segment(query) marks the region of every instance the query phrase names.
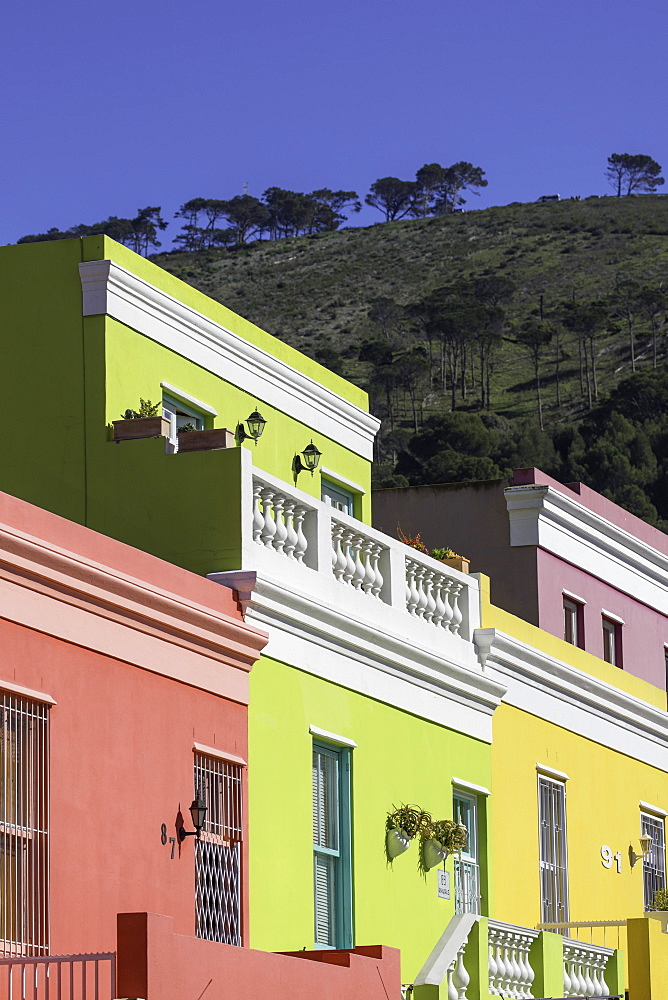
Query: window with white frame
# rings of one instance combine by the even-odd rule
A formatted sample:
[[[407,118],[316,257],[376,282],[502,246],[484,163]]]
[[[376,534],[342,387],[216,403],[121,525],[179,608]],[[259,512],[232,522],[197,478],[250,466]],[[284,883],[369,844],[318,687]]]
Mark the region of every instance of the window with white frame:
[[[564,783],[539,773],[538,779],[539,831],[539,856],[541,899],[541,919],[542,923],[565,922],[569,920],[567,856],[566,815],[566,791]]]
[[[162,416],[170,421],[170,437],[175,437],[180,428],[189,425],[196,430],[204,429],[204,416],[203,412],[188,404],[166,393],[163,393],[162,404]]]
[[[350,749],[314,742],[312,764],[314,881],[315,945],[321,948],[352,948],[352,893],[350,827]]]
[[[48,706],[8,692],[0,693],[0,941],[4,955],[40,955],[49,953],[49,881],[48,862],[49,776]]]
[[[354,497],[353,493],[338,484],[335,484],[323,478],[321,481],[321,497],[322,501],[331,506],[336,510],[341,511],[352,516],[354,515]]]
[[[480,913],[480,873],[478,849],[478,805],[477,796],[455,789],[453,793],[453,819],[466,827],[468,834],[467,848],[454,860],[455,906],[455,913]]]
[[[201,795],[207,807],[206,817],[200,840],[195,842],[195,871],[196,937],[232,945],[241,945],[241,846],[243,837],[242,790],[242,767],[237,764],[196,753],[195,757],[194,776],[195,797]]]
[[[603,659],[610,664],[622,667],[622,627],[620,623],[604,615],[602,617],[602,633]]]
[[[563,600],[564,636],[565,641],[575,646],[584,648],[584,611],[582,603],[575,600],[564,594]]]
[[[665,819],[665,818],[642,812],[641,817],[641,834],[652,836],[652,842],[651,849],[648,856],[643,859],[644,908],[646,910],[653,906],[655,890],[666,889]]]

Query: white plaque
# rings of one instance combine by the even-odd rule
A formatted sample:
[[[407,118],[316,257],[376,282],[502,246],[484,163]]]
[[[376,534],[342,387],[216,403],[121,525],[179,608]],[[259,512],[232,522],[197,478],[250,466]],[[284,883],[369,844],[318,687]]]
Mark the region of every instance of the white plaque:
[[[450,873],[447,871],[439,869],[437,872],[438,880],[438,897],[449,900],[450,898]]]

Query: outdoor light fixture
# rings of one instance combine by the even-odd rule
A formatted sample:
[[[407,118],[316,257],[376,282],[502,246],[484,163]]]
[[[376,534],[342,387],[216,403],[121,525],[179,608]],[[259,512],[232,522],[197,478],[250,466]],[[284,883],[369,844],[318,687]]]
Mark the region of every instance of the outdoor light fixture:
[[[261,437],[267,422],[266,420],[259,412],[256,408],[246,419],[247,430],[243,423],[239,423],[237,427],[237,434],[240,441],[247,439],[251,439],[256,442]]]
[[[306,447],[300,455],[296,455],[294,459],[294,470],[296,475],[303,471],[308,471],[312,474],[317,467],[322,454],[311,440],[310,444]]]
[[[641,852],[639,855],[634,852],[632,847],[629,848],[629,854],[631,867],[634,867],[637,862],[649,857],[652,849],[653,839],[650,835],[645,833],[639,837]]]
[[[200,793],[199,792],[193,801],[189,809],[195,830],[193,831],[186,831],[182,826],[179,831],[179,837],[180,841],[184,841],[188,836],[195,836],[198,841],[200,840],[200,833],[205,821],[207,807]]]

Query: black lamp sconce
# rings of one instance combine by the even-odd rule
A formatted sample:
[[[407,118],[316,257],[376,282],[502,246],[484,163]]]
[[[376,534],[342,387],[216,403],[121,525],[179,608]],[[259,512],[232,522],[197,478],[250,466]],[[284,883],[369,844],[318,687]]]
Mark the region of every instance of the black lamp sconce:
[[[199,842],[201,831],[204,824],[207,810],[207,807],[200,793],[197,796],[193,801],[189,809],[195,830],[193,831],[186,831],[183,826],[179,830],[179,839],[182,843],[188,836],[195,836]]]
[[[257,408],[246,418],[246,427],[241,421],[237,426],[237,435],[239,442],[250,439],[256,443],[261,436],[265,428],[267,421],[259,412]]]
[[[310,444],[303,450],[301,454],[294,457],[293,466],[295,477],[302,471],[308,471],[312,474],[318,466],[320,458],[322,454],[311,440]]]

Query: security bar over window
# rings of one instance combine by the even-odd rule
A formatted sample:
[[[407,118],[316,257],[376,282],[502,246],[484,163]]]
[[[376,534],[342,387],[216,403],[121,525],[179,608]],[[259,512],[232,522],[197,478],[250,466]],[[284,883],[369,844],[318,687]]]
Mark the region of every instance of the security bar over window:
[[[641,833],[652,837],[652,844],[649,856],[643,859],[644,910],[650,909],[653,905],[655,890],[666,889],[665,825],[664,819],[647,813],[641,813]]]
[[[207,806],[206,818],[200,840],[195,842],[196,937],[228,944],[241,946],[241,844],[243,837],[242,791],[242,767],[236,764],[195,754],[194,793],[202,796]]]
[[[568,889],[566,823],[566,797],[565,784],[539,774],[538,781],[539,803],[539,832],[541,903],[541,919],[542,923],[568,921]]]
[[[49,953],[48,857],[49,777],[48,706],[8,693],[0,693],[0,945],[5,956],[16,955],[42,955]]]

